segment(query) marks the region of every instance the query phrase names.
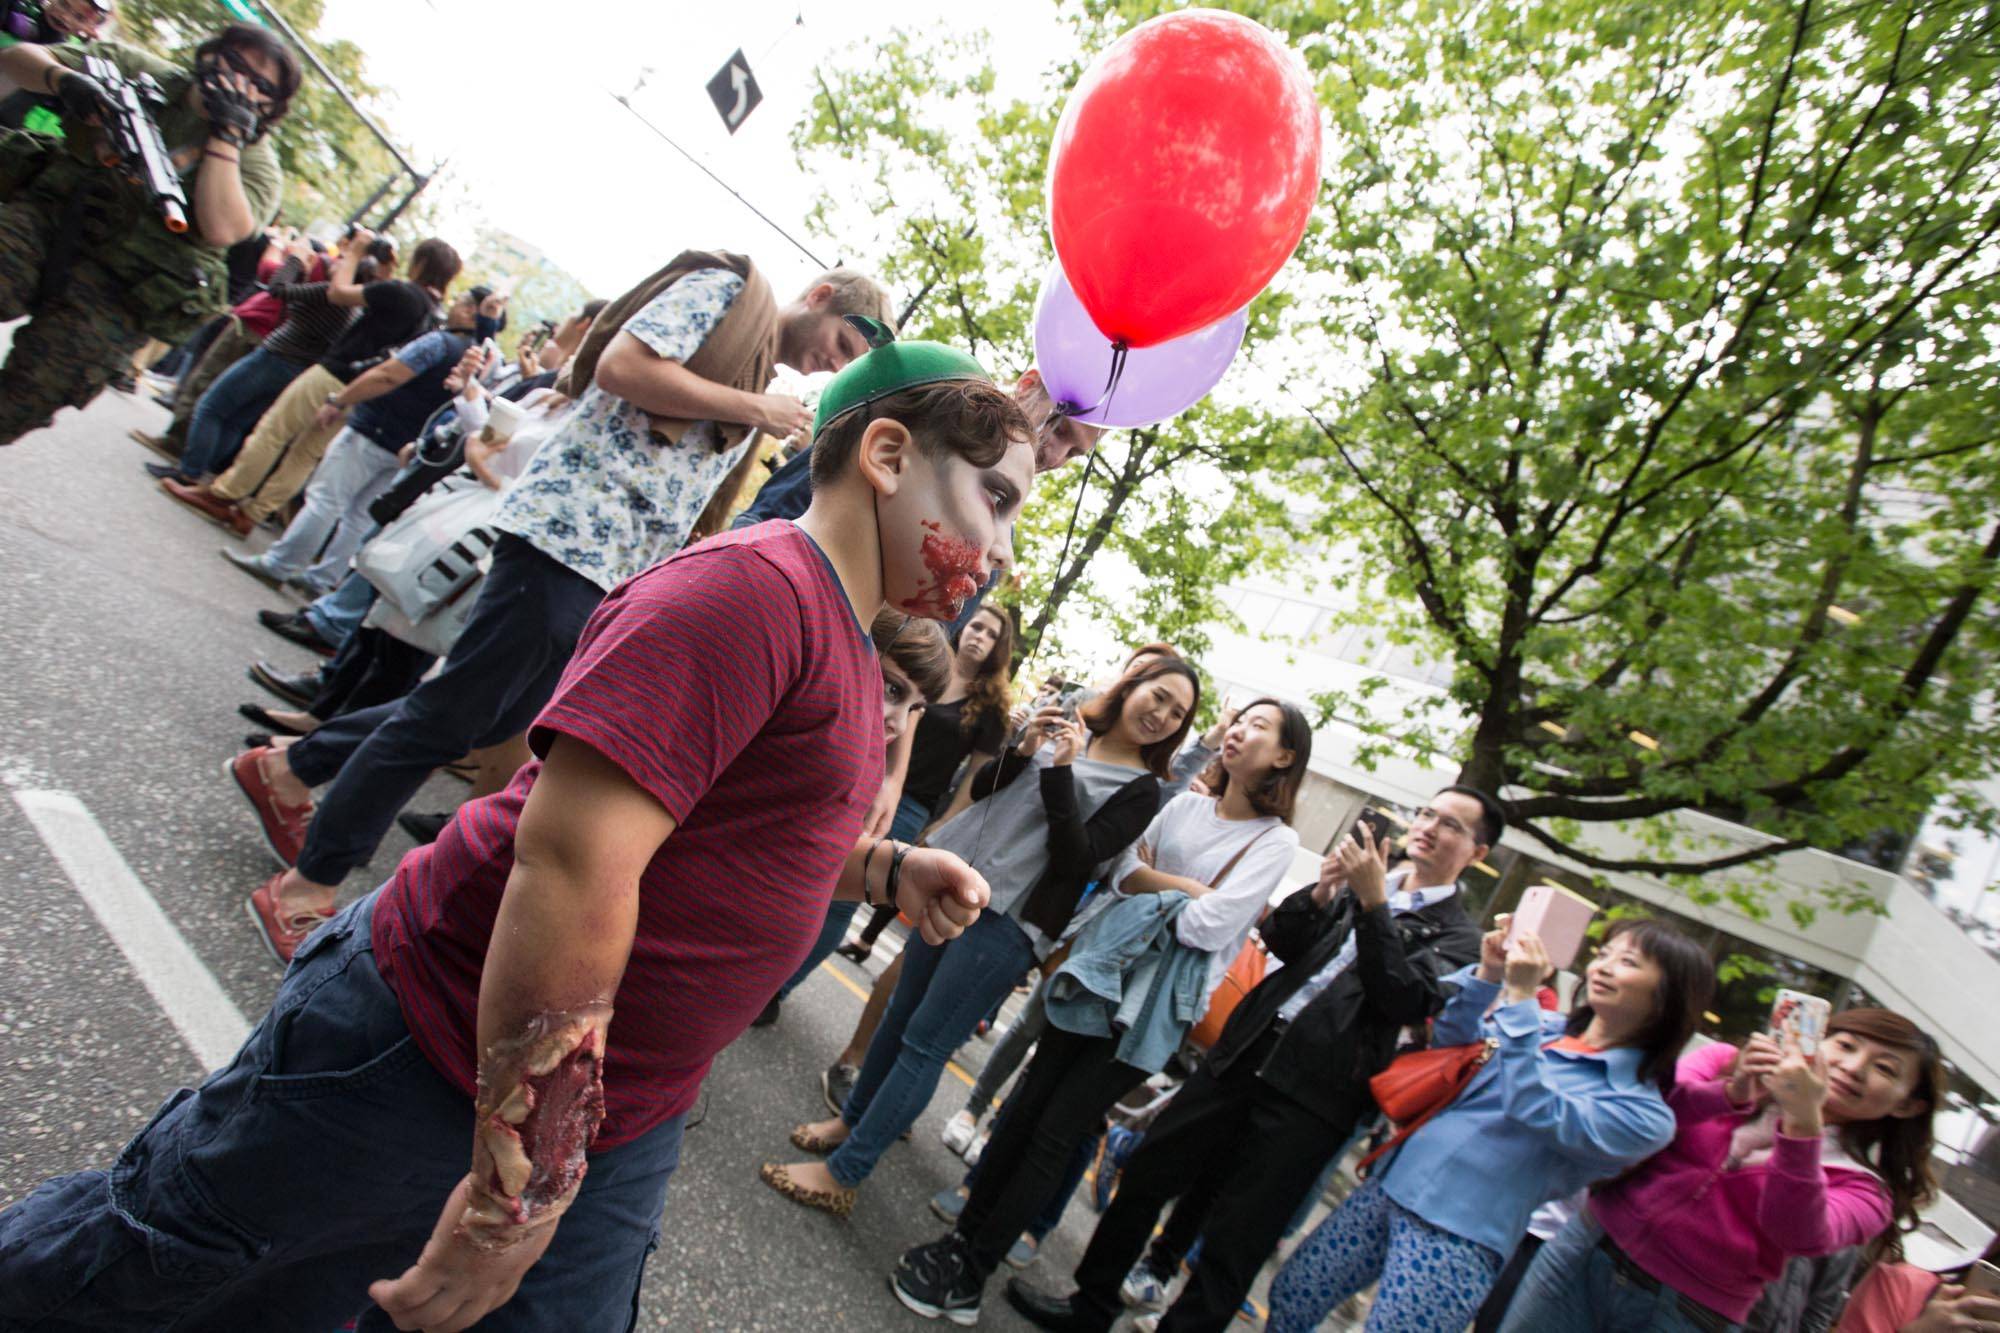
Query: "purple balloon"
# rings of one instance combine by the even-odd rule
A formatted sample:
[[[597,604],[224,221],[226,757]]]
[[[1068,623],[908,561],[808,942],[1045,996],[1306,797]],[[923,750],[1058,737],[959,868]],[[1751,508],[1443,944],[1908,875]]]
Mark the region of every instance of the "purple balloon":
[[[1223,376],[1241,344],[1247,328],[1247,307],[1193,333],[1145,348],[1128,350],[1116,385],[1107,396],[1116,349],[1087,314],[1057,262],[1045,278],[1036,313],[1034,339],[1037,367],[1053,400],[1080,421],[1110,427],[1139,427],[1170,419],[1202,399]]]

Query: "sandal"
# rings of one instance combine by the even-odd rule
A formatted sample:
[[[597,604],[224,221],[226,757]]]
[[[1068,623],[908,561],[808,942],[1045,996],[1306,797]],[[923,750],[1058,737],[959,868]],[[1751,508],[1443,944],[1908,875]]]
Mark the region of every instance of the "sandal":
[[[816,1155],[824,1155],[833,1151],[843,1143],[845,1139],[836,1139],[812,1133],[810,1125],[799,1125],[790,1134],[790,1142],[802,1151]]]
[[[835,1216],[844,1218],[850,1215],[857,1197],[857,1189],[847,1188],[829,1191],[804,1188],[791,1180],[786,1166],[767,1162],[760,1168],[759,1175],[765,1183],[780,1194],[796,1203],[825,1211]]]

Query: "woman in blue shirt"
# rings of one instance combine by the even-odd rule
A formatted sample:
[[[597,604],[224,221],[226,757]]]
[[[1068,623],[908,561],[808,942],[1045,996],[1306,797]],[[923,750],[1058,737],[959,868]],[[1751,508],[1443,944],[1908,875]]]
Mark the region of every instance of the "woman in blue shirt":
[[[1367,1329],[1456,1333],[1470,1322],[1536,1208],[1645,1159],[1672,1140],[1676,1122],[1662,1095],[1672,1084],[1676,1060],[1714,992],[1713,964],[1702,948],[1660,921],[1617,922],[1585,972],[1584,996],[1569,1019],[1540,1009],[1535,994],[1550,964],[1539,938],[1525,932],[1505,949],[1505,917],[1483,943],[1481,962],[1446,979],[1462,987],[1434,1022],[1433,1044],[1442,1047],[1492,1039],[1495,1052],[1455,1100],[1408,1139],[1295,1250],[1272,1284],[1269,1333],[1312,1330],[1334,1307],[1379,1278]]]

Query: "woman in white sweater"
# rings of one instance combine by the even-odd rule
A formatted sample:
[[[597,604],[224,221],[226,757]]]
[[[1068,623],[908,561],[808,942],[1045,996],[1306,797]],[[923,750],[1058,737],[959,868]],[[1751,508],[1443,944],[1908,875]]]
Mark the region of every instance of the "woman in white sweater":
[[[1217,759],[1202,779],[1210,794],[1184,793],[1165,805],[1107,880],[1124,898],[1092,919],[1050,985],[1049,1027],[984,1151],[972,1192],[951,1234],[904,1253],[891,1280],[899,1300],[918,1313],[963,1322],[976,1313],[985,1281],[1056,1187],[1074,1151],[1116,1101],[1162,1067],[1195,1022],[1283,880],[1299,844],[1289,821],[1310,755],[1312,728],[1298,707],[1268,697],[1246,706],[1228,729]]]

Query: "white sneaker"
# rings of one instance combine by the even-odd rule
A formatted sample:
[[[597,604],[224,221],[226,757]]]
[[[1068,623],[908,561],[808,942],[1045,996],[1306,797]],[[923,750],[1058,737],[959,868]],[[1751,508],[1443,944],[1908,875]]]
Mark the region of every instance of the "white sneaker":
[[[990,1130],[979,1134],[965,1150],[962,1157],[968,1167],[976,1165],[982,1153],[990,1138]]]
[[[1159,1313],[1146,1313],[1135,1318],[1132,1325],[1136,1333],[1156,1333],[1163,1315]]]
[[[1165,1310],[1167,1302],[1167,1285],[1141,1261],[1128,1275],[1121,1285],[1120,1292],[1121,1300],[1126,1306],[1143,1311],[1157,1312]]]
[[[978,1130],[978,1122],[969,1111],[961,1110],[948,1120],[941,1135],[944,1145],[955,1154],[962,1155],[966,1152]]]

